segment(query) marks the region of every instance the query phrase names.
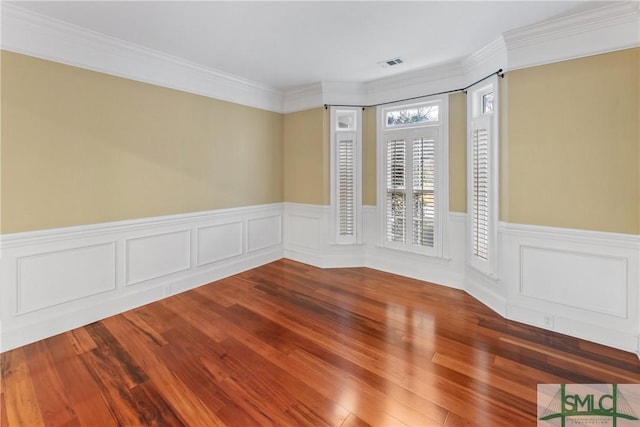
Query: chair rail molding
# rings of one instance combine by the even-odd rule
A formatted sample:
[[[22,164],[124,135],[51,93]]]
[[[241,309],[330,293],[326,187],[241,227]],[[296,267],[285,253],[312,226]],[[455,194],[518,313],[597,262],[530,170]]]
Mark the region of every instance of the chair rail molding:
[[[1,351],[9,350],[104,318],[278,259],[283,257],[282,232],[282,203],[168,216],[3,235],[0,244],[0,280],[3,285],[0,289]]]
[[[103,73],[174,89],[275,112],[282,112],[283,93],[276,89],[217,70],[205,67],[183,59],[121,40],[46,16],[3,2],[1,6],[2,10],[2,49]]]
[[[511,319],[629,351],[638,352],[640,328],[640,236],[634,235],[529,225],[500,223],[501,258],[500,263],[500,278],[507,291],[507,317]]]

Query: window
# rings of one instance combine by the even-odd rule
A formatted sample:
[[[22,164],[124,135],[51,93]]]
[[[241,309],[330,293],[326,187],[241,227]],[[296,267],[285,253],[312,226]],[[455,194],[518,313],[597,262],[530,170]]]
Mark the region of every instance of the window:
[[[436,256],[443,256],[442,236],[444,227],[443,220],[448,207],[447,172],[446,115],[447,107],[445,98],[432,99],[415,104],[379,108],[379,133],[378,167],[379,209],[383,231],[382,245],[386,247]]]
[[[495,75],[491,80],[483,82],[469,90],[467,99],[468,107],[468,180],[467,184],[468,202],[469,237],[468,242],[468,264],[491,277],[497,277],[497,236],[498,214],[498,130],[497,79]]]
[[[331,108],[331,154],[332,158],[331,167],[332,184],[331,189],[331,219],[335,232],[335,244],[355,244],[360,243],[361,237],[361,213],[361,125],[361,109],[339,109]]]

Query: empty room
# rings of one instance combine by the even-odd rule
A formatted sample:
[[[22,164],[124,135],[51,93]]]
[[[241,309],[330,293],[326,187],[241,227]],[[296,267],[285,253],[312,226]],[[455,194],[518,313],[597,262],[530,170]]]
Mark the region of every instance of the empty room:
[[[0,111],[0,426],[465,426],[488,427],[640,426],[640,1],[144,1],[5,1],[1,2]]]

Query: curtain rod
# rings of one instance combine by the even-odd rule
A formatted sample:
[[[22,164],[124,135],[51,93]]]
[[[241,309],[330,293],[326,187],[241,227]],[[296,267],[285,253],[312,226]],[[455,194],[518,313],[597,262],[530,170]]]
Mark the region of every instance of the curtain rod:
[[[504,77],[503,69],[500,69],[478,80],[463,88],[445,91],[418,96],[392,101],[385,102],[376,104],[367,105],[339,104],[324,104],[325,109],[332,107],[361,107],[364,111],[364,109],[369,108],[401,102],[409,101],[426,97],[447,94],[461,92],[466,92],[470,88],[475,85],[495,75],[497,75],[502,78]]]

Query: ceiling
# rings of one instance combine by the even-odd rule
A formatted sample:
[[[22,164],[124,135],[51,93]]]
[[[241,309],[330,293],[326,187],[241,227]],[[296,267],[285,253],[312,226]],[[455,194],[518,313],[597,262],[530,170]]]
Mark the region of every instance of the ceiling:
[[[282,91],[318,82],[365,82],[401,73],[445,63],[468,56],[493,41],[505,32],[555,17],[602,6],[604,2],[582,1],[362,1],[347,2],[327,1],[304,2],[300,1],[218,1],[198,2],[176,1],[58,1],[30,2],[22,1],[8,3],[100,33],[173,56]],[[404,63],[385,69],[377,63],[400,56]]]

